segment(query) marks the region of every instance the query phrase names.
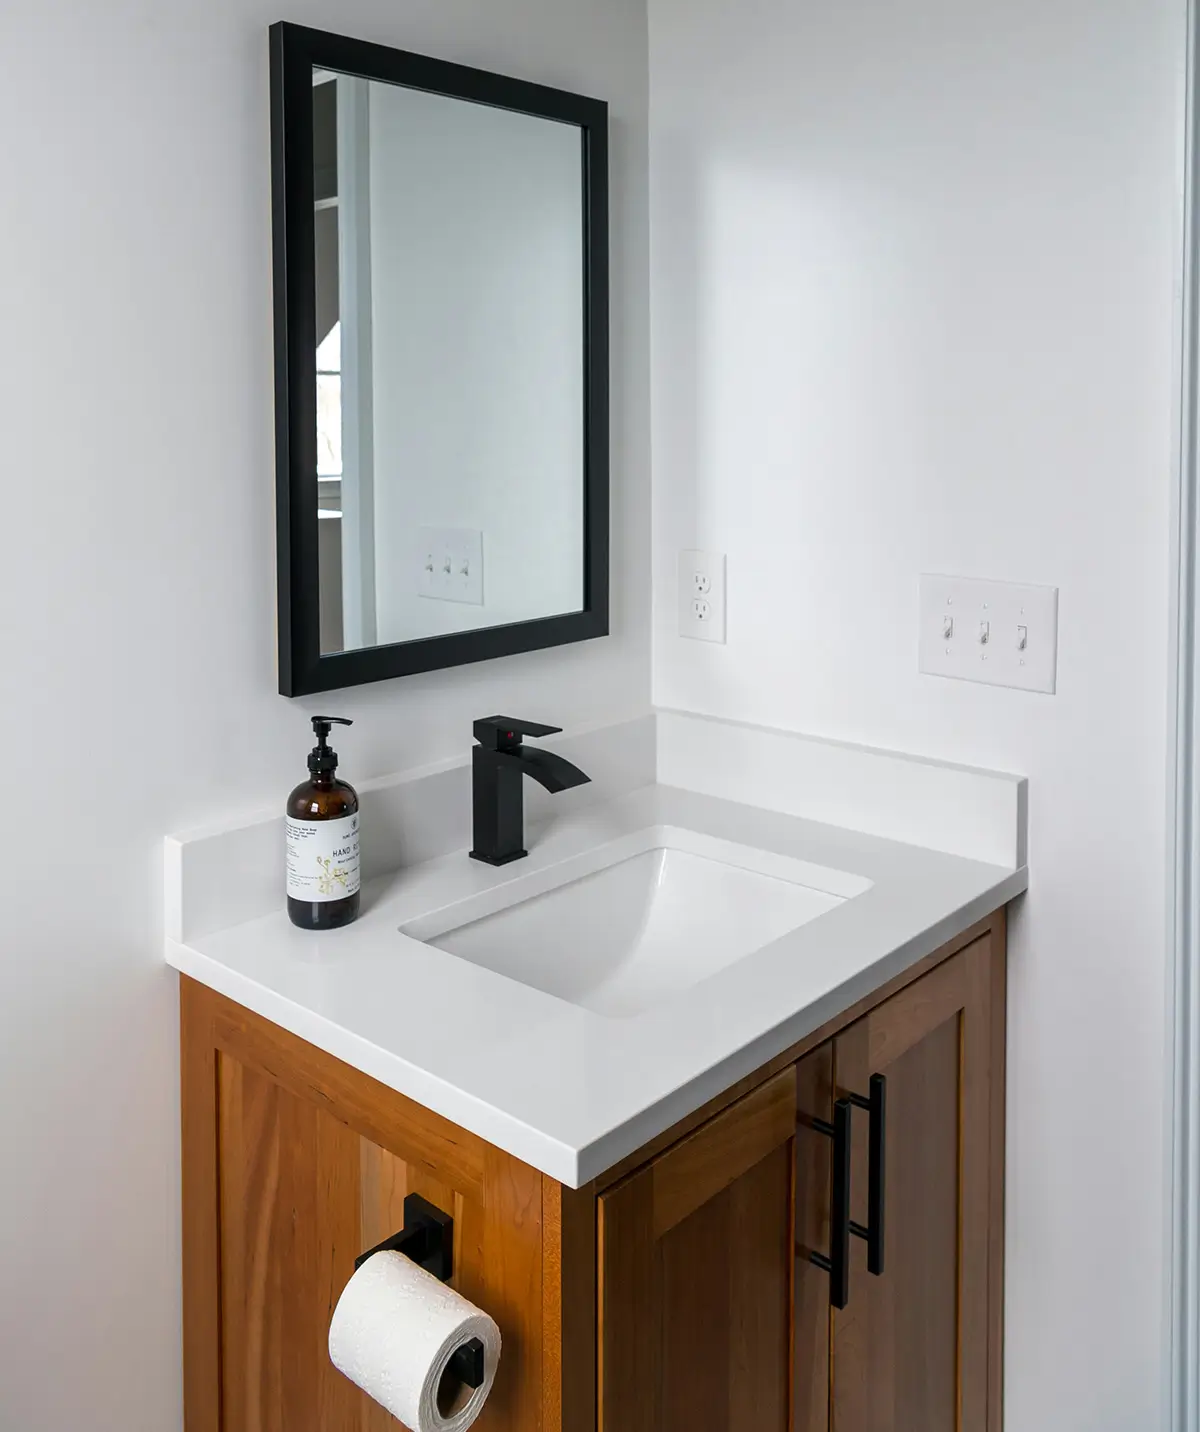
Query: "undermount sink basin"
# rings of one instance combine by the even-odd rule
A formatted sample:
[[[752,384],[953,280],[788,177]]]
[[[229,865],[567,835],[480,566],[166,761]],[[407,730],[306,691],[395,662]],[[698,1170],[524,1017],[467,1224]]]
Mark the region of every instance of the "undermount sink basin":
[[[401,933],[608,1018],[633,1016],[751,954],[868,889],[871,882],[860,877],[682,829],[658,825],[544,869],[535,871],[404,925]]]

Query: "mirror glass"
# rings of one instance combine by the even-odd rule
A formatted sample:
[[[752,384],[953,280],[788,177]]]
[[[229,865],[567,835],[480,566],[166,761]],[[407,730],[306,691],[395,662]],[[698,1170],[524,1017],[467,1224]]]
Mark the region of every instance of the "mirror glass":
[[[585,592],[585,265],[584,154],[579,126],[452,97],[316,68],[312,69],[320,640],[321,655],[409,641],[581,611]]]

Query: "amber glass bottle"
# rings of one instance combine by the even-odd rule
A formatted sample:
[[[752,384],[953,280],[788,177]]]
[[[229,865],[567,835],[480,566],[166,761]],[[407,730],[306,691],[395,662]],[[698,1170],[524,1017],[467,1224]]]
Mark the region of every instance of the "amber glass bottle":
[[[333,724],[352,725],[346,718],[316,716],[311,719],[318,743],[308,757],[309,779],[291,791],[286,807],[287,903],[289,917],[296,926],[312,930],[328,930],[347,925],[358,917],[360,901],[359,802],[354,788],[335,777],[338,755],[326,745]]]

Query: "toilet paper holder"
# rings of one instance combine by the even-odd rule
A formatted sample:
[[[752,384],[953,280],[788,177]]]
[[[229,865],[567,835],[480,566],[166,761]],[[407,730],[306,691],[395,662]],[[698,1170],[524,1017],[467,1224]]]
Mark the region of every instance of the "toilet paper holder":
[[[385,1251],[395,1251],[409,1258],[440,1281],[448,1282],[453,1275],[453,1218],[415,1192],[404,1198],[404,1228],[356,1257],[354,1263],[356,1272],[373,1254]],[[447,1369],[466,1386],[477,1388],[484,1382],[484,1346],[480,1339],[473,1338],[455,1350]]]
[[[404,1200],[404,1226],[402,1230],[356,1257],[354,1265],[356,1270],[374,1254],[385,1251],[399,1252],[442,1281],[449,1281],[453,1274],[453,1219],[417,1193],[409,1193]]]

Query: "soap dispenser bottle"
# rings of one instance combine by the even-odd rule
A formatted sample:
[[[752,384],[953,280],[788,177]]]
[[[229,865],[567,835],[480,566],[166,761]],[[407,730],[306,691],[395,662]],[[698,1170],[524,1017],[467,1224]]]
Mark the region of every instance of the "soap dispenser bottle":
[[[333,724],[352,725],[346,718],[314,716],[311,721],[318,741],[308,758],[309,779],[291,791],[286,808],[286,883],[288,915],[294,924],[308,930],[327,930],[350,924],[359,914],[360,897],[359,802],[353,787],[335,778],[338,756],[326,743]]]

